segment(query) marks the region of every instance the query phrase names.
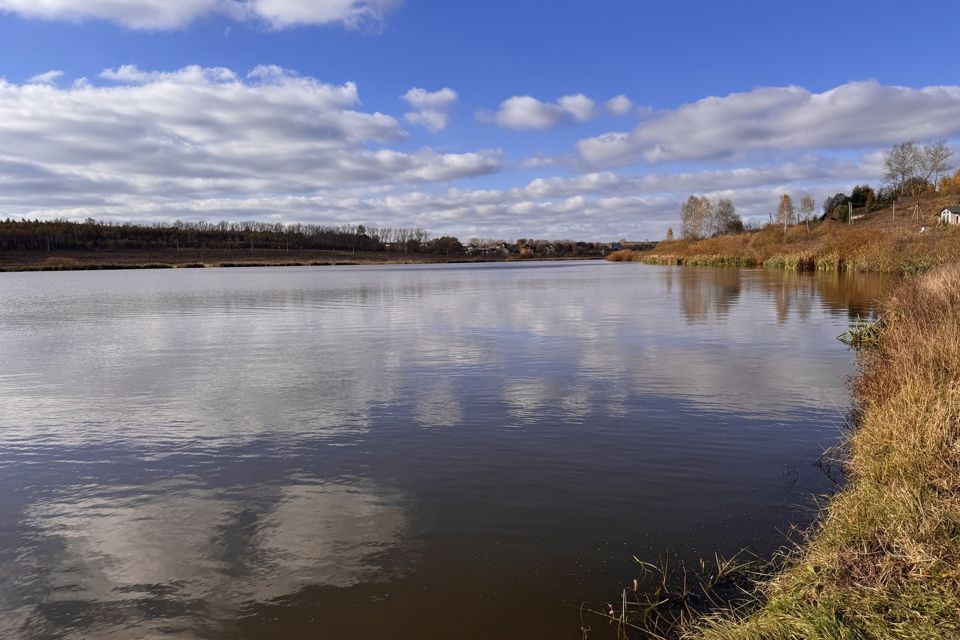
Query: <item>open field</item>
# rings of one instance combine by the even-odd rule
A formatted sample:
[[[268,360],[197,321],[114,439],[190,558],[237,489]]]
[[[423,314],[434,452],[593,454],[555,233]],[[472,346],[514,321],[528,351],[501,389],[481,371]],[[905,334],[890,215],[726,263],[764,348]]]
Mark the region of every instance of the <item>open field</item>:
[[[934,196],[920,199],[922,214],[918,219],[913,216],[913,200],[900,201],[896,210],[885,208],[869,213],[849,224],[827,221],[789,226],[769,225],[757,231],[734,235],[726,235],[700,240],[663,241],[649,252],[622,251],[611,254],[608,259],[615,261],[635,261],[656,264],[680,264],[726,266],[766,266],[802,270],[848,270],[905,274],[920,273],[934,266],[960,260],[960,227],[950,227],[939,224],[938,214],[946,206],[956,204],[957,196]]]

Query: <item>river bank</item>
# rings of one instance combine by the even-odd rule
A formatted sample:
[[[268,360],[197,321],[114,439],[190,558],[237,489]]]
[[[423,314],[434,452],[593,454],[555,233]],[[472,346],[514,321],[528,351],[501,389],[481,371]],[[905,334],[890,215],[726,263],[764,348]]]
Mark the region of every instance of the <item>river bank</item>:
[[[273,250],[235,251],[228,253],[222,251],[187,249],[177,251],[172,249],[167,251],[105,251],[71,252],[12,251],[0,252],[0,272],[141,269],[258,267],[289,266],[376,265],[401,264],[434,264],[498,262],[533,259],[524,257],[477,256],[416,253],[305,250],[293,251]],[[566,257],[558,258],[544,257],[536,260],[567,260],[600,259],[596,257]]]
[[[952,197],[931,196],[920,200],[920,210],[918,215],[910,206],[901,203],[899,209],[882,208],[859,217],[852,225],[828,220],[790,226],[769,225],[755,231],[696,240],[663,241],[650,251],[618,251],[607,258],[613,261],[629,261],[666,265],[727,266],[764,266],[796,270],[855,271],[915,275],[938,265],[960,261],[960,227],[939,224],[938,214],[944,207],[954,203]]]
[[[784,569],[759,587],[755,601],[736,612],[722,611],[685,622],[679,636],[704,640],[770,640],[882,638],[912,639],[956,638],[960,631],[960,320],[960,265],[948,265],[904,283],[881,303],[882,328],[875,342],[859,352],[860,373],[853,386],[858,416],[857,427],[846,442],[848,484],[828,502],[808,540],[787,558]]]

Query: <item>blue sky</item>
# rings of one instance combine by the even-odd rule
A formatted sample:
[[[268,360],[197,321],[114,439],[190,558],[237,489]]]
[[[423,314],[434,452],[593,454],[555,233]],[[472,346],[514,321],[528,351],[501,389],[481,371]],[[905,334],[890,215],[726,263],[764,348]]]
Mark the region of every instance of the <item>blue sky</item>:
[[[781,191],[821,198],[860,181],[879,182],[882,149],[899,140],[955,139],[960,133],[960,71],[934,26],[957,24],[960,6],[951,2],[902,3],[882,2],[555,1],[312,0],[0,0],[0,198],[0,215],[154,221],[166,219],[260,219],[382,226],[422,226],[436,233],[489,237],[656,238],[675,222],[680,203],[690,192],[732,198],[744,216],[765,220]],[[616,95],[621,97],[616,113],[605,103]]]

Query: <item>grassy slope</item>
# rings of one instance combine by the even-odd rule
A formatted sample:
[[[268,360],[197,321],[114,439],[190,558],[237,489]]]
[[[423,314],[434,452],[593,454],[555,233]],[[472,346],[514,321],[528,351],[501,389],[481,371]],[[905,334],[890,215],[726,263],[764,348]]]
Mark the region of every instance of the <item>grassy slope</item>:
[[[883,304],[884,327],[877,345],[861,353],[861,374],[856,383],[856,395],[863,415],[850,441],[849,484],[830,501],[817,530],[786,570],[764,587],[760,609],[741,617],[728,614],[700,620],[687,630],[688,637],[704,640],[770,640],[892,638],[960,638],[960,265],[948,265],[905,283]]]
[[[809,230],[805,225],[796,225],[785,229],[777,225],[770,225],[756,232],[712,238],[698,241],[665,241],[649,252],[620,251],[610,255],[611,260],[645,262],[659,264],[690,264],[744,266],[764,264],[775,267],[834,270],[844,269],[893,273],[910,273],[921,272],[934,265],[960,261],[960,227],[949,227],[938,224],[938,214],[945,206],[956,204],[960,196],[931,196],[921,200],[923,215],[919,222],[912,219],[910,204],[899,203],[896,220],[891,209],[883,209],[869,214],[852,225],[830,222],[812,224]],[[921,227],[929,227],[926,232],[920,233]]]

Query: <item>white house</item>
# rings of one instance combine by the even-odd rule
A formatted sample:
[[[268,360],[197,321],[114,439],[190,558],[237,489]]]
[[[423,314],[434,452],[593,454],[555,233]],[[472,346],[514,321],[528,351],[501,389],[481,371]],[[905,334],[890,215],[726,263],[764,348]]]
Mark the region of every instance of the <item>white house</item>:
[[[960,225],[960,206],[955,206],[953,207],[948,207],[943,210],[940,215],[941,222],[945,224],[956,224]]]

